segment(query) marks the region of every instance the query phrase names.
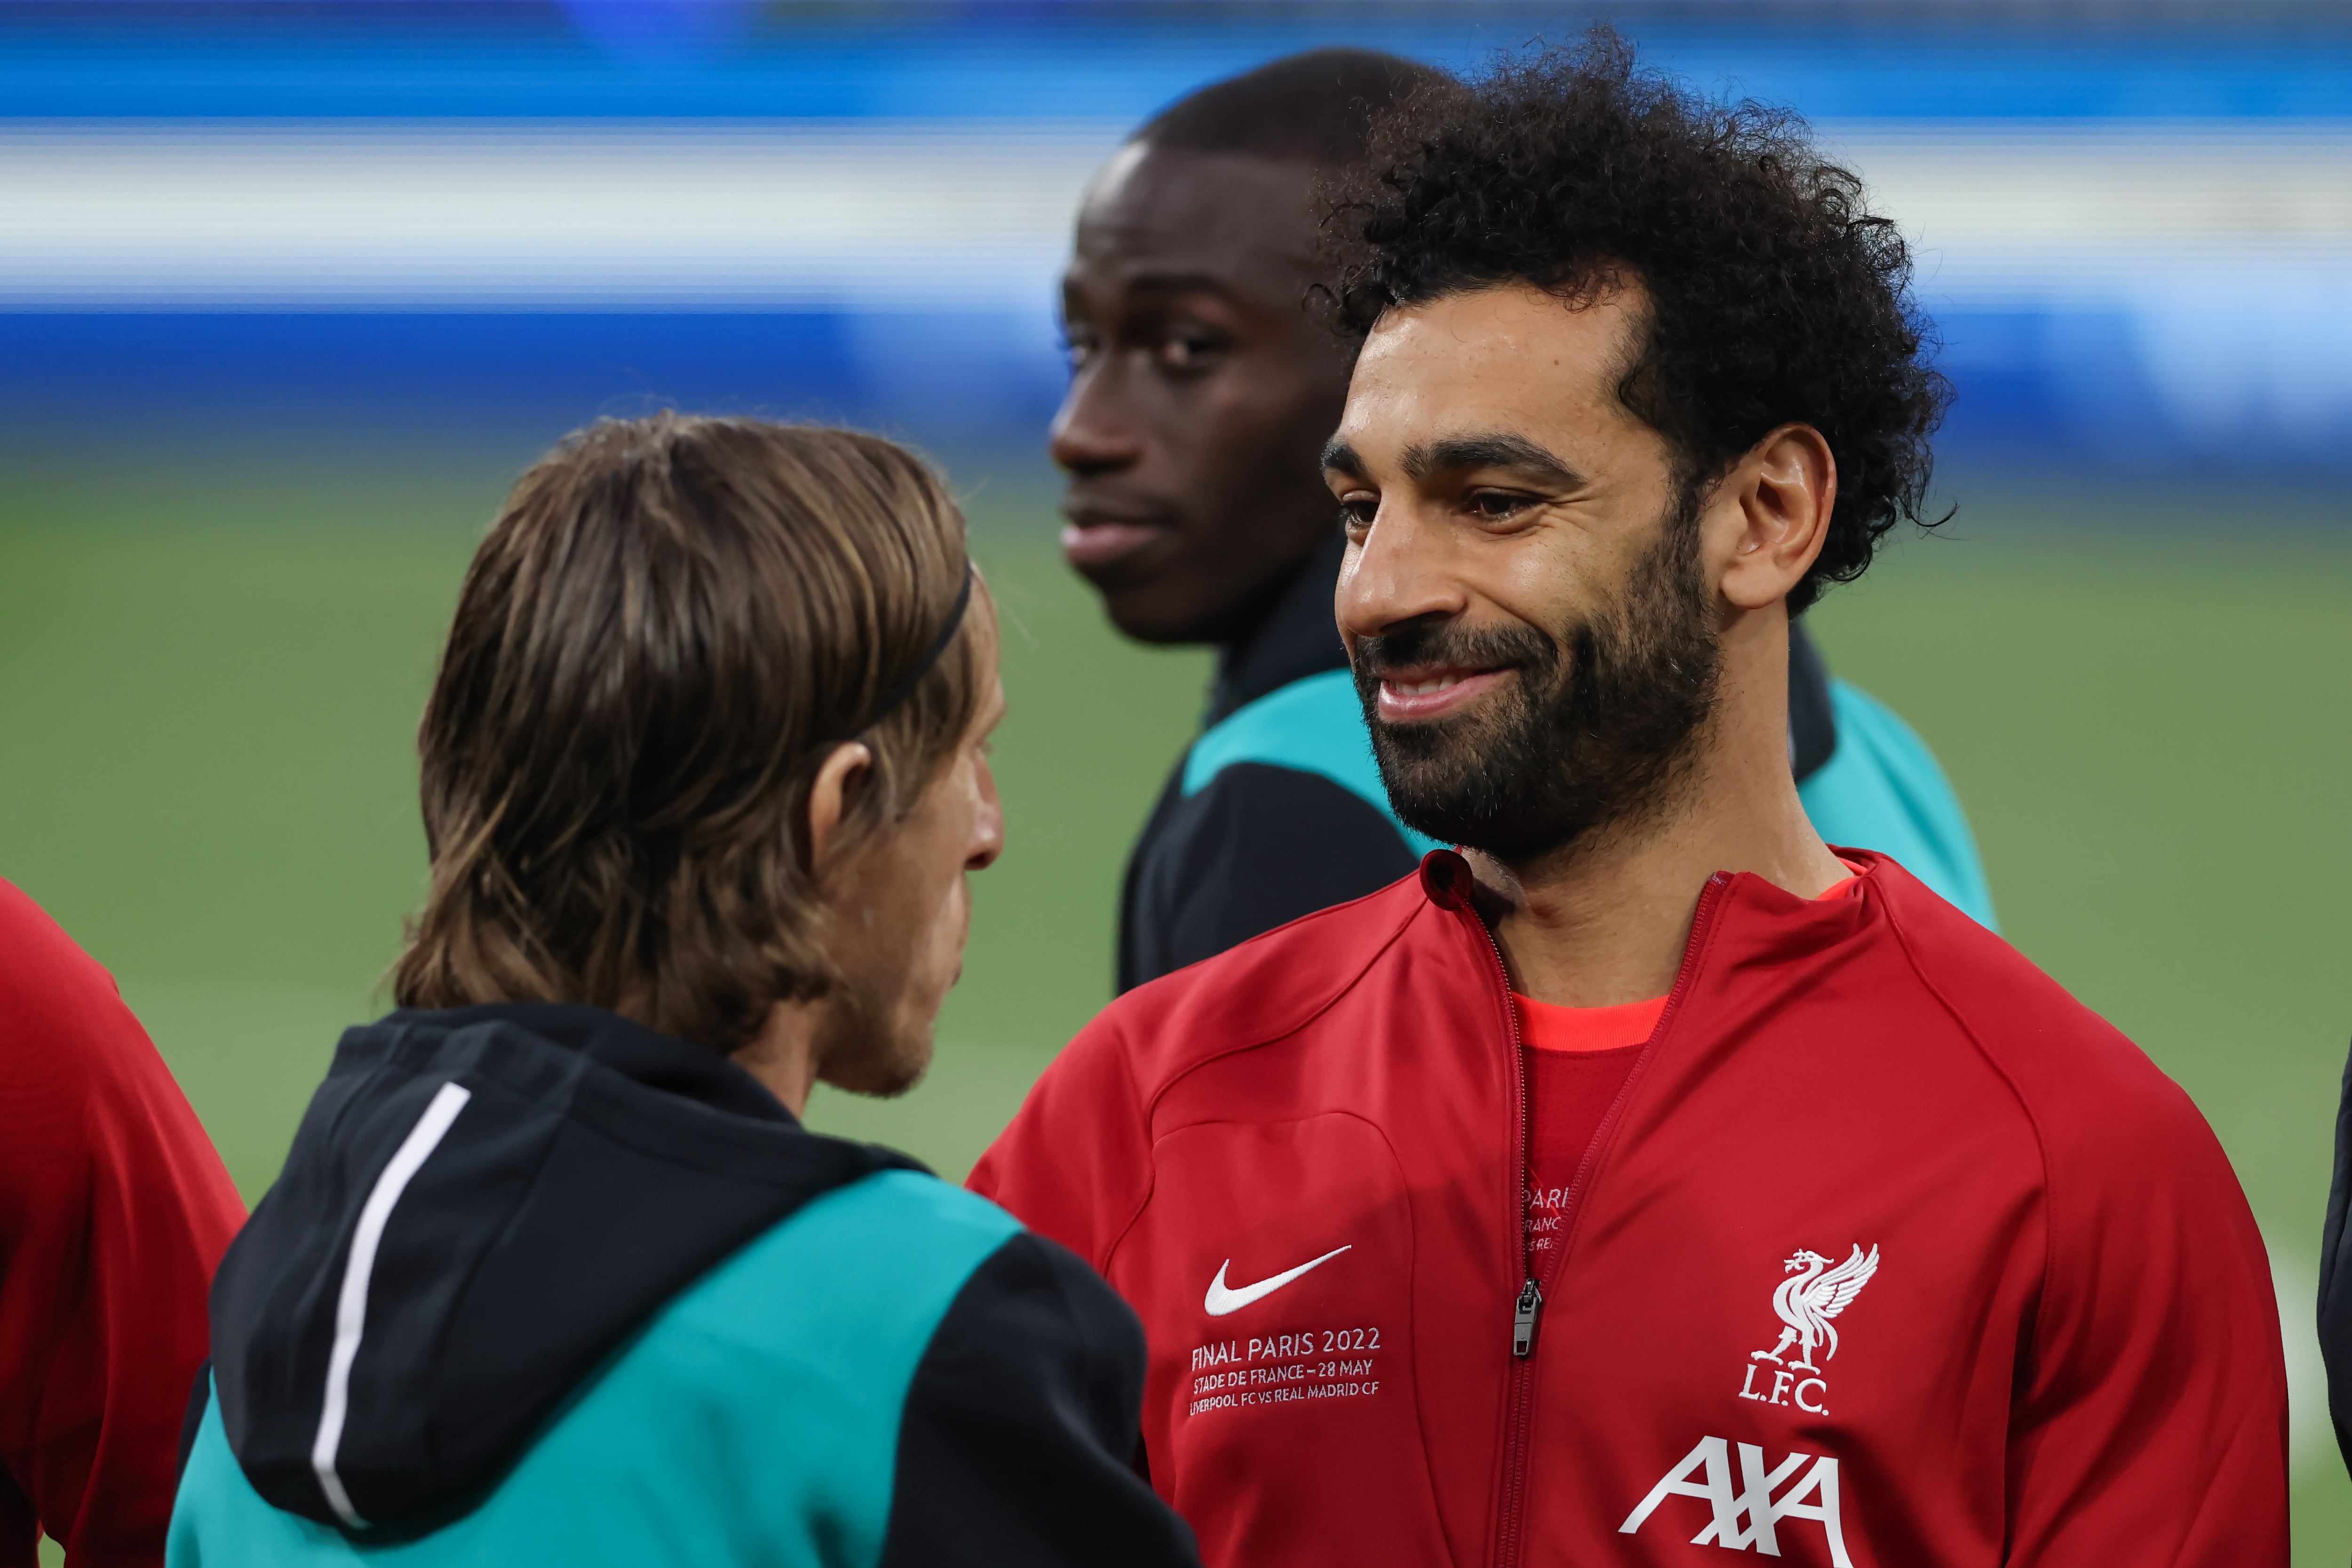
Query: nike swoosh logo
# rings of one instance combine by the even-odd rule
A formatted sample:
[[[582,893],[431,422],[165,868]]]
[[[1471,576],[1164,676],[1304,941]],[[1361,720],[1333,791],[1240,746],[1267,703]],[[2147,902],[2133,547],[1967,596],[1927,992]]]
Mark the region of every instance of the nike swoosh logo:
[[[1226,1286],[1226,1274],[1231,1260],[1222,1264],[1207,1291],[1203,1304],[1205,1312],[1213,1318],[1227,1315],[1274,1293],[1324,1263],[1350,1249],[1351,1244],[1335,1249],[1307,1262],[1257,1282],[1235,1289]]]

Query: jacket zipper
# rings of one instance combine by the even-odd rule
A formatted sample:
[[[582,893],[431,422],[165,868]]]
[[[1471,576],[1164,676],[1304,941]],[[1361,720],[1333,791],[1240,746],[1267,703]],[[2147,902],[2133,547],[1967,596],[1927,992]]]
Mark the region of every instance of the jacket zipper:
[[[1513,1138],[1516,1206],[1510,1217],[1510,1230],[1519,1253],[1523,1283],[1514,1305],[1502,1497],[1495,1560],[1498,1568],[1514,1568],[1519,1557],[1518,1529],[1523,1510],[1526,1462],[1524,1450],[1532,1391],[1532,1355],[1542,1300],[1526,1236],[1529,1180],[1528,1145],[1530,1131],[1526,1065],[1516,1003],[1511,995],[1507,967],[1496,938],[1473,907],[1470,917],[1478,920],[1495,960],[1495,973],[1507,1021],[1515,1103]]]
[[[1510,1385],[1508,1394],[1502,1498],[1493,1561],[1496,1568],[1517,1568],[1523,1552],[1522,1528],[1528,1459],[1528,1438],[1534,1393],[1533,1353],[1543,1299],[1526,1231],[1529,1176],[1528,1143],[1530,1132],[1525,1062],[1517,1012],[1500,946],[1482,919],[1480,924],[1494,955],[1508,1029],[1516,1095],[1515,1150],[1517,1155],[1518,1209],[1512,1217],[1522,1259],[1523,1286],[1514,1304]],[[1674,1018],[1695,966],[1715,905],[1728,879],[1717,873],[1702,891],[1684,954],[1654,1041]],[[1590,1178],[1571,1186],[1559,1219],[1560,1253],[1552,1269],[1557,1281]],[[1596,1144],[1612,1131],[1619,1109],[1648,1059],[1645,1051],[1593,1136]]]

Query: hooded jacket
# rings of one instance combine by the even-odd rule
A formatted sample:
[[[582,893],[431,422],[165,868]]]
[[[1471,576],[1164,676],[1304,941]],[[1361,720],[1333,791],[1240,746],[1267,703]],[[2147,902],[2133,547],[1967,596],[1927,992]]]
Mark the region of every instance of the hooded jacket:
[[[2034,1568],[2116,1563],[2279,1568],[2287,1562],[2285,1395],[2278,1322],[2262,1242],[2227,1160],[2189,1100],[2125,1039],[2002,942],[1880,854],[1841,848],[1864,872],[1848,896],[1806,902],[1750,873],[1707,883],[1665,1010],[1584,1151],[1539,1271],[1529,1276],[1524,1069],[1507,979],[1459,855],[1433,852],[1415,874],[1362,901],[1319,913],[1120,998],[1059,1055],[971,1183],[1097,1265],[1142,1315],[1153,1352],[1142,1422],[1152,1481],[1194,1525],[1212,1568],[1381,1563],[1508,1568],[1601,1563],[1697,1568],[1745,1551],[1799,1568]]]
[[[2334,1167],[2321,1243],[2318,1334],[2327,1377],[2330,1416],[2339,1448],[2348,1467],[2352,1465],[2352,1059],[2347,1059],[2336,1120]]]
[[[897,1154],[804,1132],[765,1088],[726,1059],[593,1008],[530,1004],[400,1013],[347,1033],[299,1132],[283,1174],[225,1258],[213,1291],[213,1366],[199,1386],[170,1542],[171,1568],[256,1568],[358,1561],[362,1548],[399,1542],[403,1564],[1185,1563],[1191,1542],[1132,1469],[1143,1345],[1134,1318],[1080,1261]]]
[[[1178,761],[1130,854],[1125,878],[1118,946],[1118,988],[1125,991],[1318,909],[1365,895],[1405,874],[1436,842],[1397,820],[1380,779],[1346,654],[1332,622],[1332,591],[1345,542],[1337,530],[1242,637],[1223,647],[1202,733]],[[1927,745],[1887,706],[1830,673],[1799,621],[1790,629],[1790,761],[1807,812],[1824,840],[1880,849],[1983,925],[1993,925],[1992,904],[1972,836],[1956,795]]]

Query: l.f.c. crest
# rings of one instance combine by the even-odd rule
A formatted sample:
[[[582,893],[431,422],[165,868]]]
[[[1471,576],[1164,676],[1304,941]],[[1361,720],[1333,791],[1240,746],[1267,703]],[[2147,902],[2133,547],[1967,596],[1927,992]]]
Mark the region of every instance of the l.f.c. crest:
[[[1827,1358],[1835,1356],[1839,1337],[1832,1321],[1840,1315],[1875,1273],[1880,1259],[1874,1243],[1866,1253],[1858,1242],[1846,1260],[1831,1267],[1831,1259],[1809,1249],[1800,1249],[1783,1266],[1789,1276],[1774,1291],[1772,1305],[1784,1325],[1777,1345],[1752,1353],[1751,1359],[1787,1365],[1784,1356],[1793,1348],[1798,1354],[1793,1367],[1810,1372],[1818,1370],[1812,1358],[1815,1348],[1825,1346]]]

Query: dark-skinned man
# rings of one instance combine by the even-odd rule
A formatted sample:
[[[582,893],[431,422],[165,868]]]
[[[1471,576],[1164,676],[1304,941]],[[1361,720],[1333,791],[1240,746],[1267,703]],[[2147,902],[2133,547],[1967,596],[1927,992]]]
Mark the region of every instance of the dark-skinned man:
[[[1202,733],[1178,764],[1132,853],[1122,898],[1117,981],[1124,990],[1318,908],[1366,894],[1408,873],[1433,841],[1397,821],[1379,780],[1329,606],[1342,545],[1317,456],[1343,404],[1351,357],[1308,297],[1325,273],[1312,200],[1318,183],[1362,156],[1369,122],[1443,78],[1411,60],[1333,48],[1289,57],[1193,93],[1140,129],[1091,184],[1080,214],[1063,303],[1075,373],[1053,432],[1052,455],[1069,475],[1063,547],[1123,632],[1147,643],[1214,643],[1220,655]],[[1801,631],[1791,641],[1790,754],[1807,809],[1830,841],[1883,850],[1987,925],[1991,906],[1966,819],[1930,752],[1891,711],[1828,674]]]

